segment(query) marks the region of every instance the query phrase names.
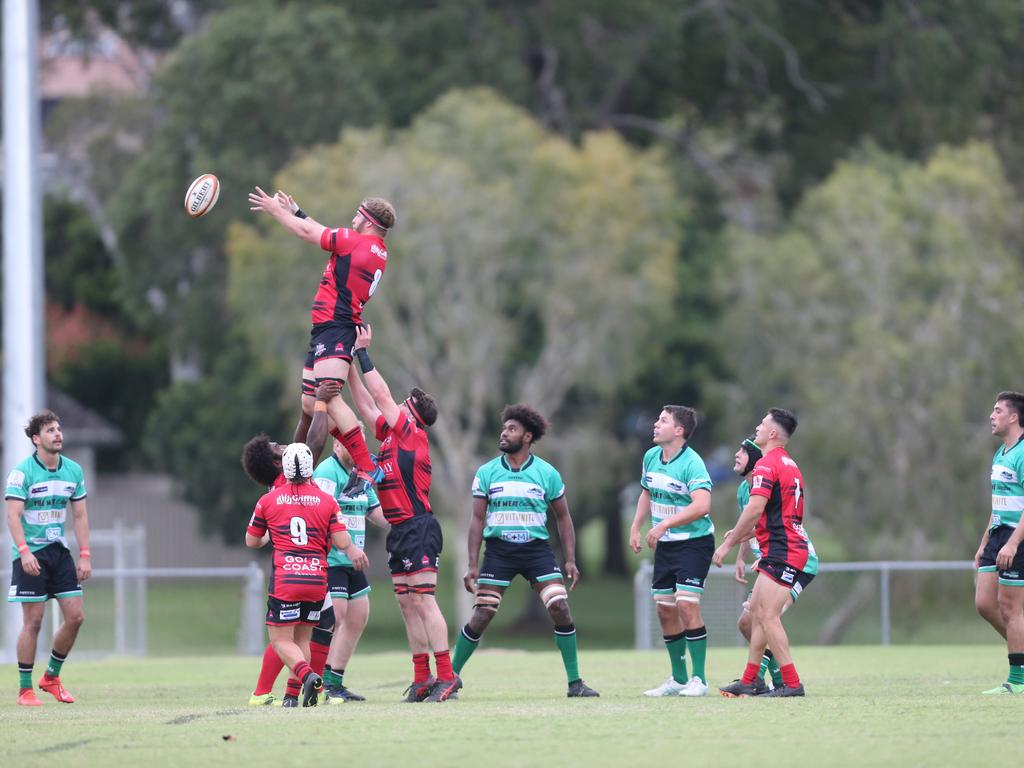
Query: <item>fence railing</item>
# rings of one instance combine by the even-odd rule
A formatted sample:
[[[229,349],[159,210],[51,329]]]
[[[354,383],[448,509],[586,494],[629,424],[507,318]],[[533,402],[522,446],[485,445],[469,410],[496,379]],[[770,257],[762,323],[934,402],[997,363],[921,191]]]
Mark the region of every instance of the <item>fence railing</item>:
[[[892,640],[892,621],[891,610],[892,577],[893,572],[974,571],[974,561],[856,561],[821,564],[818,579],[827,579],[830,573],[879,573],[879,586],[881,645],[890,645]],[[735,594],[747,589],[733,581],[733,569],[731,565],[721,569],[712,568],[707,580],[702,609],[706,621],[710,626],[709,615],[720,624],[719,633],[736,633],[734,623],[740,611],[740,603]],[[635,646],[640,649],[655,648],[656,609],[649,593],[654,566],[648,559],[641,563],[634,577],[635,625]],[[733,589],[727,589],[730,582]]]

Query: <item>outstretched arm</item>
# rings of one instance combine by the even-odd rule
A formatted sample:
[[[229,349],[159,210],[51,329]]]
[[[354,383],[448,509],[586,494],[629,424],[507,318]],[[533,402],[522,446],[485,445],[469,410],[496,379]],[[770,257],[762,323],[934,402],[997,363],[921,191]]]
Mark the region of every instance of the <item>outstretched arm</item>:
[[[381,413],[377,407],[373,397],[368,391],[354,367],[350,367],[350,371],[348,379],[349,389],[352,399],[359,413],[368,429],[372,429]]]
[[[248,196],[251,211],[262,211],[270,215],[285,229],[304,241],[319,245],[323,231],[325,227],[311,218],[300,218],[294,215],[287,201],[290,198],[282,193],[278,196],[270,196],[258,186]]]
[[[369,359],[367,351],[372,339],[372,330],[368,324],[357,328],[357,338],[353,348],[354,352],[359,360],[365,386],[379,412],[385,419],[389,426],[394,427],[402,413],[394,400],[386,382]]]

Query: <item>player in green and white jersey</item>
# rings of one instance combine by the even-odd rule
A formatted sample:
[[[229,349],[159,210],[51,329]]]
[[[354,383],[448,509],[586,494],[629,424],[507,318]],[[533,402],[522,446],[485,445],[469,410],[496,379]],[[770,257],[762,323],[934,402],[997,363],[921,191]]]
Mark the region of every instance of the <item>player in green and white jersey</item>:
[[[568,593],[578,585],[580,576],[575,560],[575,533],[565,496],[565,488],[559,473],[551,464],[532,454],[532,448],[545,434],[549,424],[540,413],[526,404],[506,406],[502,414],[503,426],[499,441],[500,456],[482,465],[476,473],[472,487],[473,510],[468,537],[468,569],[464,579],[465,589],[475,595],[474,613],[458,637],[452,664],[458,675],[478,645],[484,631],[498,611],[504,592],[517,574],[526,578],[544,605],[554,625],[554,637],[561,654],[568,681],[567,697],[595,697],[599,694],[584,683],[579,672],[576,631],[568,602]],[[565,557],[565,574],[571,582],[568,591],[548,540],[547,520],[549,508],[554,512]],[[481,543],[487,541],[483,566],[478,566]]]
[[[991,517],[975,557],[978,574],[976,589],[976,606],[979,612],[1007,641],[1009,668],[1008,681],[983,693],[990,694],[1024,694],[1024,551],[1018,551],[1024,530],[1020,524],[1024,503],[1024,393],[1005,391],[999,394],[990,417],[991,433],[1002,439],[1002,444],[993,457],[991,473],[992,501]]]
[[[56,598],[63,616],[63,622],[55,635],[47,669],[38,686],[63,703],[73,703],[75,699],[62,685],[60,675],[63,663],[73,646],[84,618],[81,582],[92,575],[84,477],[80,466],[62,455],[63,437],[58,416],[49,410],[33,415],[24,431],[35,447],[35,452],[16,466],[7,476],[5,492],[8,525],[13,539],[12,556],[12,580],[7,601],[22,603],[23,625],[17,644],[19,679],[18,704],[25,706],[42,706],[32,689],[32,675],[38,637],[47,599]],[[65,538],[66,510],[70,503],[79,549],[79,561],[76,567]]]
[[[671,663],[671,676],[661,685],[644,693],[648,696],[704,696],[707,692],[705,665],[707,646],[707,633],[700,609],[700,602],[715,546],[713,524],[710,517],[712,482],[702,459],[688,444],[697,426],[697,412],[687,406],[665,405],[653,427],[653,447],[644,455],[641,482],[642,489],[630,533],[630,546],[636,554],[642,549],[641,527],[649,516],[653,524],[646,536],[646,543],[655,553],[652,592]],[[693,667],[693,677],[687,677],[686,653],[689,649]]]
[[[333,546],[328,556],[328,593],[332,603],[335,623],[323,675],[327,704],[366,700],[362,696],[351,691],[344,684],[344,672],[368,621],[370,585],[364,572],[355,570],[349,556]],[[366,520],[384,528],[389,528],[372,485],[366,491],[350,497],[344,494],[353,466],[353,461],[341,441],[335,439],[332,455],[318,465],[313,474],[313,480],[320,488],[335,497],[354,545],[361,550],[365,548]]]

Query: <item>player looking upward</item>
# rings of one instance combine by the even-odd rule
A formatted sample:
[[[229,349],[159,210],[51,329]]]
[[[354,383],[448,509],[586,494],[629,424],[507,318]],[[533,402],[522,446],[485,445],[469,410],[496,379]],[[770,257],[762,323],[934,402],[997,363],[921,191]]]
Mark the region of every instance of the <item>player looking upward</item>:
[[[313,627],[318,621],[327,590],[326,561],[331,544],[347,553],[357,569],[361,570],[369,564],[365,554],[355,547],[343,523],[337,503],[312,482],[313,455],[305,444],[293,443],[286,448],[282,457],[283,473],[287,482],[268,492],[257,503],[247,529],[245,543],[252,548],[263,547],[266,533],[274,550],[274,568],[268,590],[267,626],[273,648],[292,672],[287,693],[297,696],[301,686],[302,706],[316,706],[323,679],[309,666],[309,642]]]
[[[781,620],[782,613],[791,602],[794,589],[798,595],[813,579],[818,561],[803,526],[805,485],[797,463],[790,456],[785,448],[797,427],[796,417],[785,409],[771,408],[756,428],[754,441],[764,454],[751,471],[750,498],[734,528],[728,532],[713,556],[713,564],[720,567],[730,550],[755,533],[761,553],[756,569],[758,573],[750,601],[752,622],[748,661],[741,679],[719,689],[726,697],[744,697],[760,694],[754,680],[758,678],[765,649],[770,647],[779,663],[783,684],[762,695],[779,697],[804,696],[804,691],[791,656],[787,636]]]
[[[39,681],[39,688],[51,694],[61,703],[73,703],[76,699],[63,687],[60,677],[62,666],[73,646],[84,619],[82,582],[91,576],[91,562],[84,476],[80,465],[62,455],[63,436],[58,416],[51,411],[45,410],[30,417],[25,433],[36,449],[7,475],[5,492],[7,519],[12,538],[12,579],[8,601],[22,603],[23,624],[17,643],[19,682],[18,704],[24,706],[42,706],[32,688],[32,675],[38,640],[47,599],[56,598],[64,621],[55,634],[47,670]],[[80,558],[76,567],[64,536],[67,507],[70,503]]]
[[[391,525],[387,538],[390,571],[395,592],[405,625],[413,658],[414,678],[407,692],[406,702],[447,700],[462,686],[453,669],[449,653],[447,625],[435,598],[438,566],[443,543],[441,528],[431,510],[429,499],[431,465],[427,429],[437,420],[437,408],[432,396],[415,387],[400,405],[395,403],[387,383],[374,367],[367,350],[371,340],[371,329],[365,326],[358,329],[355,350],[362,374],[350,377],[352,398],[365,422],[375,424],[376,438],[381,441],[377,459],[385,477],[378,483],[377,492],[384,516]],[[433,649],[437,675],[430,675],[429,652]]]
[[[599,694],[585,684],[580,675],[577,653],[576,629],[569,609],[567,588],[549,542],[547,522],[549,508],[554,512],[565,556],[565,573],[570,581],[569,592],[579,584],[580,576],[575,560],[575,534],[560,474],[552,465],[532,453],[532,447],[546,434],[548,423],[540,413],[528,405],[507,405],[502,414],[503,425],[498,446],[502,455],[484,464],[477,470],[472,487],[473,507],[468,536],[468,569],[464,578],[465,589],[475,595],[474,612],[457,640],[453,666],[458,675],[478,644],[484,631],[497,612],[505,591],[518,574],[527,579],[548,612],[554,626],[555,643],[560,651],[568,680],[567,697],[595,697]],[[483,566],[478,566],[482,540],[487,542]]]
[[[1024,393],[1005,391],[999,394],[990,417],[991,433],[1002,439],[1002,444],[994,454],[991,471],[992,505],[990,521],[975,557],[978,574],[975,600],[978,611],[1007,642],[1009,669],[1007,681],[992,689],[984,691],[985,694],[1024,694],[1024,553],[1018,549],[1024,534],[1024,526],[1020,525],[1021,514],[1024,509]]]
[[[306,242],[317,244],[330,254],[313,301],[311,338],[302,374],[302,416],[296,430],[296,439],[300,438],[313,411],[316,384],[330,379],[343,386],[350,368],[352,349],[363,308],[377,288],[387,266],[388,254],[384,239],[395,222],[395,210],[389,202],[380,198],[367,198],[360,203],[349,228],[328,228],[312,219],[299,208],[291,197],[280,191],[272,197],[257,186],[249,195],[251,210],[267,212],[285,229]],[[376,479],[375,468],[355,415],[339,394],[327,403],[329,413],[339,431],[339,438],[353,458],[355,470],[352,474],[350,491],[361,493]]]
[[[714,548],[714,527],[710,517],[712,481],[701,457],[689,444],[698,423],[695,409],[677,405],[665,405],[653,427],[653,447],[646,452],[642,465],[641,492],[630,534],[630,546],[635,553],[641,552],[641,527],[649,516],[653,524],[646,536],[647,546],[654,551],[654,570],[651,589],[671,665],[671,676],[659,686],[644,693],[651,697],[675,696],[698,697],[707,694],[706,670],[707,633],[700,609],[700,603]],[[689,649],[694,674],[687,679],[686,658]]]
[[[370,585],[364,572],[355,569],[349,557],[341,550],[333,547],[328,556],[328,595],[332,601],[335,625],[323,674],[327,703],[361,701],[365,698],[349,690],[344,684],[344,672],[368,621]],[[314,482],[338,502],[343,519],[355,546],[361,550],[365,548],[365,532],[367,519],[384,529],[388,526],[373,488],[364,493],[350,498],[342,493],[347,484],[353,466],[351,458],[340,441],[335,440],[332,455],[322,461],[313,474]]]

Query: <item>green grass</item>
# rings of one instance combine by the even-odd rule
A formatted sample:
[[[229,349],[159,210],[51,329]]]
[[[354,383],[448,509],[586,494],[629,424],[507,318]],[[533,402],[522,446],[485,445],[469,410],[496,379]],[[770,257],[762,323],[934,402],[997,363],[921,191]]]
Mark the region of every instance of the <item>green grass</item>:
[[[603,693],[599,700],[565,700],[564,675],[556,652],[479,651],[464,670],[465,688],[459,701],[438,705],[397,704],[412,666],[405,654],[357,654],[345,681],[370,699],[364,703],[304,710],[245,707],[259,660],[233,657],[149,660],[69,661],[63,677],[80,702],[58,706],[48,695],[46,706],[32,711],[15,706],[14,671],[11,667],[0,703],[0,758],[4,765],[52,766],[56,760],[74,766],[307,765],[314,763],[375,766],[597,766],[698,764],[747,766],[771,758],[790,766],[973,765],[996,764],[1017,732],[1013,712],[1024,708],[1024,698],[982,697],[978,692],[1003,680],[1006,650],[997,646],[940,646],[796,648],[796,660],[809,694],[804,700],[644,699],[639,692],[665,678],[667,663],[663,652],[593,651],[584,644],[581,659],[584,678]],[[743,665],[740,649],[711,649],[709,673],[713,684],[733,679]]]

